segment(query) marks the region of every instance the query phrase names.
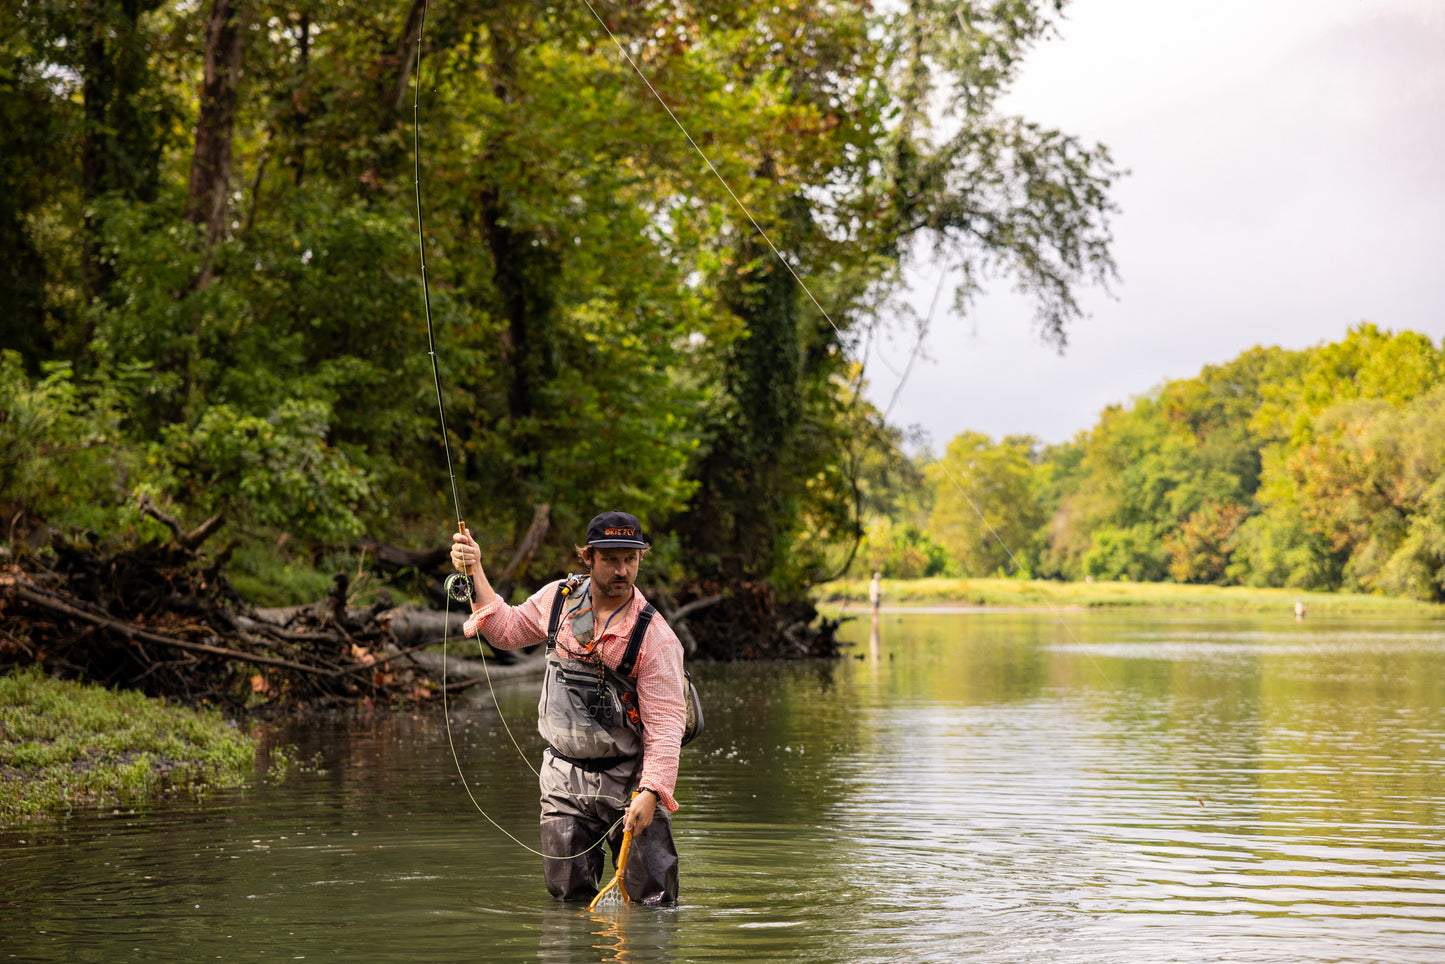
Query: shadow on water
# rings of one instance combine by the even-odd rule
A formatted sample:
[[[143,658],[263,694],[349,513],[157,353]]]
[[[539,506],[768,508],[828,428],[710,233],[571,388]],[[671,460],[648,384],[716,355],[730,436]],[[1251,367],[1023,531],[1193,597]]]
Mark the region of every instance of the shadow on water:
[[[0,833],[0,958],[45,961],[189,960],[772,961],[859,962],[928,961],[1437,961],[1445,957],[1445,760],[1445,637],[1439,624],[1171,617],[1012,614],[894,615],[849,624],[849,656],[835,663],[696,665],[708,712],[708,732],[685,751],[676,834],[684,862],[682,903],[674,909],[624,908],[591,915],[547,900],[536,856],[491,827],[476,805],[527,846],[537,846],[535,680],[470,693],[450,707],[450,732],[440,708],[283,724],[268,735],[316,763],[281,784],[116,812],[77,814],[56,825]]]

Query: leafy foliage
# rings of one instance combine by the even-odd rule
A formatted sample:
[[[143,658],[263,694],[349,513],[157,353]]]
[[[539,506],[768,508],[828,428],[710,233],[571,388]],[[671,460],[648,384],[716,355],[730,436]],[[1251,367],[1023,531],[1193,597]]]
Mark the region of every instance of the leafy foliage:
[[[0,154],[0,238],[13,255],[0,272],[0,317],[16,380],[6,397],[14,438],[49,439],[45,466],[86,437],[89,470],[50,478],[18,466],[0,479],[0,498],[25,503],[56,526],[84,525],[90,505],[121,518],[142,491],[182,516],[224,511],[247,540],[294,538],[321,552],[366,530],[391,542],[434,543],[451,527],[451,468],[463,513],[493,551],[516,543],[539,501],[551,504],[553,529],[532,575],[565,566],[575,534],[595,510],[616,506],[636,511],[670,555],[679,581],[761,582],[788,596],[850,564],[872,511],[899,517],[907,568],[953,565],[920,528],[925,510],[879,494],[896,477],[920,484],[879,413],[859,401],[855,348],[882,319],[908,258],[938,257],[955,272],[965,302],[985,274],[1006,273],[1039,299],[1041,331],[1058,343],[1077,312],[1074,289],[1110,277],[1108,191],[1118,173],[1104,150],[996,109],[1030,46],[1049,33],[1062,5],[1041,0],[886,7],[863,3],[638,2],[589,8],[524,0],[432,6],[423,37],[421,4],[247,3],[233,111],[200,112],[205,60],[224,52],[208,29],[208,6],[164,0],[66,5],[20,0],[19,28],[1,42],[0,85],[8,96]],[[221,219],[196,216],[209,194],[190,175],[202,139],[232,166]],[[431,362],[439,366],[450,446],[443,448]]]
[[[996,444],[979,433],[963,433],[950,442],[943,458],[926,469],[934,493],[930,532],[946,547],[967,576],[1028,574],[1034,553],[1034,537],[1044,519],[1040,505],[1030,486],[1037,440],[1024,436],[1009,437]]]
[[[1225,584],[1392,593],[1445,601],[1445,531],[1441,525],[1442,474],[1445,470],[1445,351],[1415,332],[1391,333],[1363,323],[1341,341],[1298,352],[1256,348],[1223,365],[1206,367],[1196,378],[1171,382],[1129,405],[1108,408],[1093,428],[1070,444],[1039,452],[1033,460],[973,432],[958,436],[931,475],[936,509],[931,530],[978,576],[997,564],[966,514],[947,507],[967,493],[988,519],[1024,521],[1001,540],[1020,556],[1037,551],[1041,573],[1069,578]]]
[[[866,551],[862,557],[863,570],[867,572],[880,571],[885,579],[912,579],[953,576],[958,574],[959,566],[945,547],[914,523],[894,523],[885,517],[870,525],[866,534]]]
[[[48,363],[42,376],[32,380],[24,371],[19,353],[8,350],[0,352],[0,501],[9,504],[10,514],[21,513],[44,518],[64,518],[78,529],[112,530],[135,521],[126,506],[130,486],[154,475],[142,453],[126,445],[122,427],[124,414],[141,373],[138,369],[127,369],[85,380],[77,379],[69,363]]]

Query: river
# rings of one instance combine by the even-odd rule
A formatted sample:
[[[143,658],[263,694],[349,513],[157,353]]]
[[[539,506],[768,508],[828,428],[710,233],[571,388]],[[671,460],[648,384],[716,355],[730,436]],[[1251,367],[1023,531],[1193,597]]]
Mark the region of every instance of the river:
[[[847,657],[835,663],[694,666],[707,711],[707,732],[684,752],[675,833],[683,861],[682,902],[674,909],[627,908],[593,916],[548,902],[535,855],[535,680],[474,689],[441,707],[275,724],[267,739],[294,746],[303,764],[281,784],[90,814],[0,833],[0,957],[39,962],[179,960],[913,962],[1441,962],[1445,948],[1445,622],[1372,619],[996,612],[939,614],[884,613],[875,638],[866,619],[846,624]]]

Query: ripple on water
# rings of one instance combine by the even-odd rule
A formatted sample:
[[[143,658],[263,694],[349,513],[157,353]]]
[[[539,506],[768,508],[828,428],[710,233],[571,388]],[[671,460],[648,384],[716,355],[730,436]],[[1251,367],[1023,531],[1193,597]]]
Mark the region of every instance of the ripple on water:
[[[0,836],[0,957],[42,960],[355,958],[359,960],[904,962],[1335,961],[1399,964],[1445,960],[1445,695],[1445,656],[1438,631],[1343,629],[1320,622],[1269,629],[1222,620],[1082,620],[1071,636],[1048,619],[1019,614],[970,622],[959,616],[888,622],[880,658],[833,665],[701,666],[710,730],[685,753],[676,831],[684,862],[681,906],[590,915],[547,901],[536,857],[492,829],[476,805],[526,844],[536,844],[536,784],[487,696],[451,704],[452,742],[440,713],[389,714],[300,729],[284,737],[318,765],[280,785],[122,814],[83,815],[22,845]],[[535,761],[535,692],[523,687],[500,694],[512,730]]]

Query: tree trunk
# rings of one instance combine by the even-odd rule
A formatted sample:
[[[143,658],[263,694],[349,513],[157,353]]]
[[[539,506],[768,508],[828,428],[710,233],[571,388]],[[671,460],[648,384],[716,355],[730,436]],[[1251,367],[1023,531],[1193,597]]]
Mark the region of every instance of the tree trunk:
[[[388,103],[383,105],[383,115],[387,119],[404,108],[409,84],[416,62],[419,41],[427,0],[412,0],[397,46],[395,59],[398,66]],[[384,122],[383,127],[389,126]]]
[[[198,116],[185,215],[194,224],[205,227],[208,247],[214,247],[224,235],[232,164],[232,132],[238,97],[238,86],[242,69],[246,21],[245,0],[213,0],[207,24],[205,54],[204,79]],[[208,262],[196,284],[199,289],[209,282],[211,268]]]
[[[506,591],[498,590],[504,597],[510,594],[512,586],[525,570],[535,552],[541,545],[549,526],[550,504],[540,503],[533,506],[533,516],[532,521],[512,556],[499,574],[497,582],[499,587],[506,587]]]
[[[85,212],[85,245],[82,251],[84,293],[88,303],[104,296],[112,281],[111,270],[99,255],[99,232],[93,216],[93,200],[113,191],[131,199],[153,200],[159,183],[159,126],[155,116],[138,105],[149,80],[149,53],[139,20],[156,5],[155,0],[85,0],[80,9],[83,122],[81,142],[81,178]],[[81,343],[89,342],[88,330]]]
[[[544,447],[536,426],[551,425],[553,415],[546,402],[546,388],[557,375],[559,346],[556,280],[562,273],[562,257],[553,241],[537,230],[515,227],[509,198],[498,184],[485,179],[478,193],[478,213],[492,265],[498,312],[507,324],[502,340],[504,369],[508,372],[508,414],[513,433],[509,441],[516,453],[516,486],[512,512],[519,535],[526,523],[528,507],[547,498],[548,483],[536,469]],[[504,29],[491,29],[492,91],[501,104],[512,104],[518,57]],[[527,168],[527,156],[506,156],[513,150],[504,131],[490,141],[480,169],[506,164]]]

